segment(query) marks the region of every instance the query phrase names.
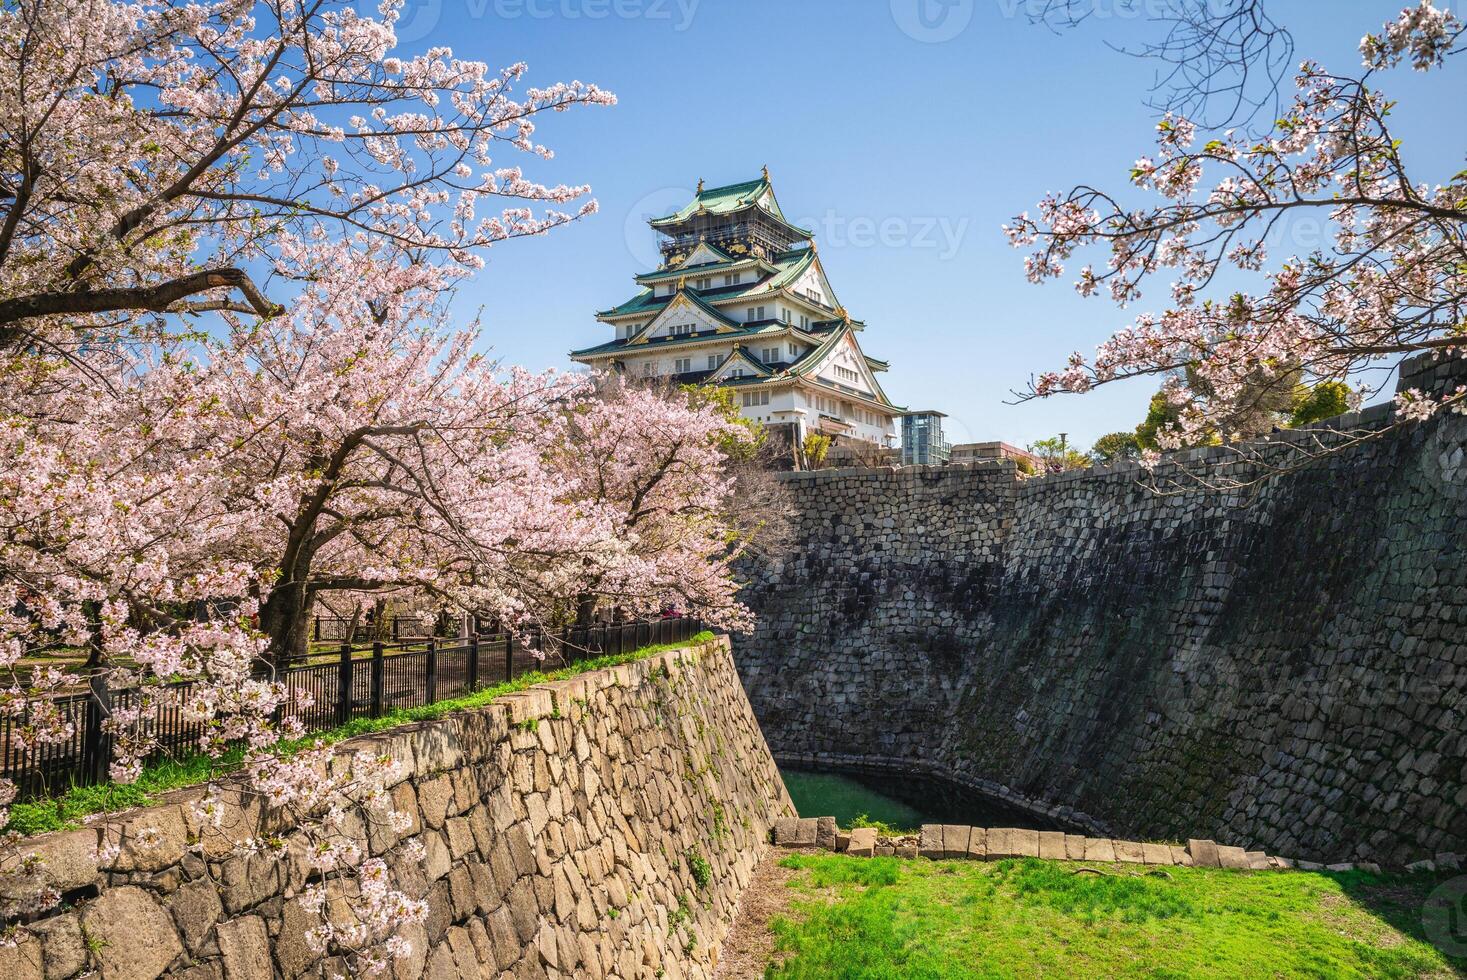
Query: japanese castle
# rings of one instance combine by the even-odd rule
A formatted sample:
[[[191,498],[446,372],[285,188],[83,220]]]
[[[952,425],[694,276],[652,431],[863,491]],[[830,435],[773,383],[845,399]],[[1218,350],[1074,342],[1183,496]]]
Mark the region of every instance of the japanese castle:
[[[716,384],[734,389],[743,414],[783,432],[798,447],[810,432],[832,437],[834,445],[869,444],[885,447],[895,444],[894,419],[903,413],[886,396],[875,376],[889,365],[862,353],[858,338],[865,324],[848,316],[828,282],[810,231],[788,222],[777,201],[766,169],[760,179],[706,190],[700,181],[695,197],[677,212],[648,222],[659,235],[662,264],[656,271],[634,277],[641,290],[626,302],[597,314],[597,319],[615,328],[615,340],[571,353],[573,360],[597,368],[682,384]]]

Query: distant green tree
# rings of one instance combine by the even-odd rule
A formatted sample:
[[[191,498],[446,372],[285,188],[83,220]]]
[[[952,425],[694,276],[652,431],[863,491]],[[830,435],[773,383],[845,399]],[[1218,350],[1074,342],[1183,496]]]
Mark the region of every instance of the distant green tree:
[[[1291,428],[1334,417],[1350,411],[1351,390],[1346,383],[1339,381],[1323,381],[1313,386],[1301,385],[1296,388],[1288,422]]]
[[[1054,473],[1089,468],[1093,462],[1088,455],[1069,446],[1059,437],[1051,437],[1033,442],[1027,446],[1029,452],[1039,457],[1044,471],[1048,473]]]
[[[1136,427],[1135,434],[1138,447],[1143,450],[1158,450],[1157,434],[1162,428],[1176,423],[1180,417],[1180,408],[1171,403],[1162,392],[1158,392],[1151,397],[1147,415],[1141,424]]]
[[[806,434],[802,448],[804,456],[808,465],[811,469],[817,469],[823,466],[832,442],[831,438],[822,434],[812,432]]]
[[[1136,432],[1115,432],[1101,436],[1095,443],[1089,454],[1095,463],[1103,465],[1122,460],[1133,460],[1139,457],[1142,448]]]

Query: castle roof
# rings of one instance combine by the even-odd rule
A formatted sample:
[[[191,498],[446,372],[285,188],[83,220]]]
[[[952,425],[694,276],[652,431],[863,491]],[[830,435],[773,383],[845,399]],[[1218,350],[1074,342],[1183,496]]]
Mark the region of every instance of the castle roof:
[[[677,211],[649,222],[654,229],[662,230],[674,228],[700,215],[719,216],[731,216],[756,207],[804,237],[809,237],[812,232],[789,223],[779,206],[766,170],[761,178],[704,190],[701,184],[692,199]]]
[[[706,300],[713,303],[756,298],[763,293],[771,293],[785,287],[800,277],[816,260],[815,249],[804,247],[778,254],[769,266],[774,272],[760,279],[730,287],[715,287],[695,292]],[[600,319],[624,317],[656,312],[663,308],[673,297],[667,295],[657,296],[649,287],[618,306],[598,313]],[[710,263],[697,267],[696,275],[701,276],[718,274],[738,263]],[[655,274],[656,278],[647,277],[653,282],[662,282],[675,276]],[[689,269],[672,270],[685,275],[690,274]]]

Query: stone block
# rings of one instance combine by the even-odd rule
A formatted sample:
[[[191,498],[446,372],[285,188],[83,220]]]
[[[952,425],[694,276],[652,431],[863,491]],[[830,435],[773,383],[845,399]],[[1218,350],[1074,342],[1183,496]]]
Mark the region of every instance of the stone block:
[[[1220,867],[1236,870],[1247,870],[1250,866],[1245,850],[1240,847],[1225,845],[1217,845],[1217,851]]]
[[[979,827],[972,827],[967,846],[967,858],[975,860],[987,860],[987,832],[985,828]]]
[[[1080,835],[1065,834],[1066,854],[1068,860],[1076,861],[1085,860],[1086,838]]]
[[[269,937],[264,920],[258,916],[252,915],[222,923],[217,930],[219,945],[223,961],[225,980],[272,980],[274,974],[270,953]]]
[[[1100,838],[1086,838],[1085,859],[1088,862],[1112,863],[1116,861],[1116,856],[1112,842],[1108,839]]]
[[[1201,867],[1222,867],[1218,846],[1214,841],[1203,839],[1188,839],[1187,849],[1194,866]]]
[[[538,687],[532,687],[525,690],[506,695],[497,702],[507,707],[511,724],[522,725],[551,715],[554,709],[553,695],[551,691]]]
[[[818,820],[814,818],[803,818],[796,821],[794,836],[789,845],[793,847],[812,848],[816,846],[818,827]]]
[[[71,977],[83,970],[86,965],[88,954],[78,914],[73,913],[40,920],[27,927],[41,943],[45,976],[51,978]],[[0,971],[0,975],[7,980],[15,980],[15,974]],[[4,957],[0,954],[0,964],[4,964]]]
[[[1189,867],[1192,866],[1193,862],[1192,858],[1186,847],[1182,845],[1168,845],[1169,851],[1173,865]]]
[[[856,828],[851,831],[847,853],[856,856],[870,857],[874,855],[877,835],[875,828]]]
[[[1117,861],[1125,863],[1145,864],[1143,845],[1139,842],[1116,840],[1112,842]]]
[[[105,980],[154,980],[184,951],[171,917],[148,892],[136,887],[125,886],[106,890],[82,912],[82,926],[89,940],[96,944],[96,961]]]
[[[836,820],[833,816],[817,817],[815,846],[820,849],[830,851],[835,850],[837,830]]]
[[[1148,865],[1169,866],[1173,864],[1170,848],[1165,844],[1146,842],[1142,843],[1144,863]]]
[[[43,953],[41,940],[21,932],[15,945],[11,946],[0,945],[0,976],[4,976],[7,980],[48,980],[43,963]]]
[[[934,824],[923,824],[920,829],[918,846],[920,855],[939,860],[942,856],[943,846],[942,825]]]
[[[1014,854],[1015,857],[1030,857],[1037,858],[1039,854],[1039,831],[1023,828],[1011,830]]]
[[[68,891],[97,883],[100,873],[97,859],[98,831],[93,828],[71,832],[53,834],[24,842],[20,847],[23,854],[37,854],[43,864],[48,882],[59,891]]]
[[[790,842],[796,834],[798,818],[790,817],[783,817],[775,820],[772,829],[772,842],[778,846],[790,846]]]
[[[1061,832],[1044,831],[1039,833],[1039,857],[1048,860],[1066,860],[1068,852],[1065,840],[1065,834]]]
[[[187,950],[191,953],[198,953],[223,911],[217,888],[209,878],[202,878],[184,885],[169,898],[168,904]]]
[[[1247,851],[1246,856],[1250,870],[1267,870],[1270,866],[1266,852],[1260,851]]]
[[[967,857],[967,848],[972,828],[965,825],[943,825],[942,832],[942,857],[946,859],[961,859]]]

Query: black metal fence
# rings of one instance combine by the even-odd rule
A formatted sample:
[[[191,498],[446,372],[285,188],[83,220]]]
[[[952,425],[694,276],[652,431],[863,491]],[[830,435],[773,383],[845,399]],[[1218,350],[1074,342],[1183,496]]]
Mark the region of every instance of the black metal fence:
[[[312,618],[311,638],[313,643],[338,642],[367,643],[377,639],[394,642],[412,639],[425,639],[435,635],[437,623],[431,616],[396,616],[384,617],[380,623],[365,617],[316,616]]]
[[[508,633],[394,643],[374,642],[368,648],[343,641],[336,653],[314,654],[308,662],[282,668],[277,675],[292,693],[309,695],[310,704],[294,703],[285,710],[300,718],[307,731],[321,731],[358,717],[379,717],[393,710],[417,707],[509,681],[534,670],[552,670],[598,656],[625,654],[650,645],[688,641],[704,628],[701,621],[691,616],[550,631],[532,631],[525,640]],[[62,742],[25,746],[16,737],[31,720],[32,707],[20,715],[0,717],[0,775],[14,781],[22,797],[58,792],[71,785],[91,785],[106,781],[113,748],[102,724],[109,712],[137,705],[141,692],[136,689],[109,691],[102,676],[91,679],[91,691],[54,698],[46,704],[71,725],[71,737]],[[153,757],[180,757],[197,751],[201,726],[184,718],[181,708],[169,705],[157,708],[146,722],[158,746]],[[172,686],[186,697],[191,681]]]

